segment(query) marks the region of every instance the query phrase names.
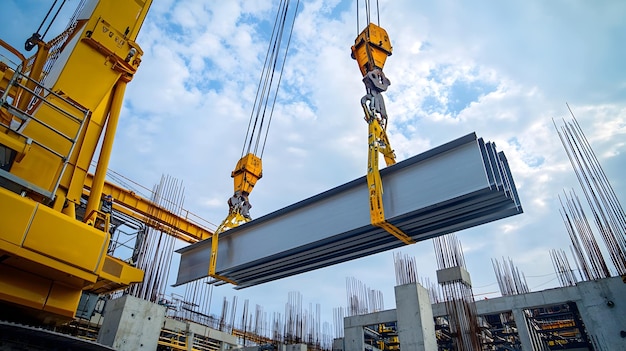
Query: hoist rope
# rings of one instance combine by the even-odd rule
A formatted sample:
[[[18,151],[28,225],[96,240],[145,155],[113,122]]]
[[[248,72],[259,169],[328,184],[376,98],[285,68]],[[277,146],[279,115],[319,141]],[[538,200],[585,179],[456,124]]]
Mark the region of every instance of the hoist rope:
[[[289,6],[290,0],[281,0],[276,16],[262,71],[257,88],[257,91],[252,109],[241,156],[247,153],[251,153],[257,154],[260,146],[261,152],[259,157],[262,157],[270,127],[279,88],[293,31],[294,24],[300,1],[297,0],[296,7],[289,17]],[[289,34],[282,57],[282,62],[280,66],[280,70],[276,70],[281,52],[281,46],[283,46],[285,25],[288,23],[288,19],[291,20]],[[265,119],[270,101],[271,105],[267,122],[266,124]]]
[[[371,0],[364,0],[365,9],[366,25],[367,26],[370,24],[371,16],[370,17],[371,9]],[[361,3],[357,0],[356,2],[356,6],[357,28],[357,36],[358,36],[361,30],[360,26],[359,7],[359,3]],[[377,21],[377,25],[380,25],[380,19],[379,0],[376,0],[376,9]]]
[[[289,49],[294,27],[293,23],[295,23],[295,14],[294,19],[291,26],[288,39],[286,44],[286,48],[283,55],[283,60],[281,66],[278,82],[276,88],[277,92],[279,88],[282,80],[282,73],[284,69],[285,64],[287,55]],[[259,157],[262,158],[272,120],[275,105],[278,94],[275,94],[273,100],[267,128]],[[299,7],[300,0],[297,0],[296,4],[296,8],[294,12],[296,14]]]
[[[63,0],[53,16],[43,34],[40,38],[42,41],[45,36],[63,7],[66,1],[67,0]],[[49,9],[37,30],[37,31],[34,33],[39,34],[46,21],[55,7],[58,1],[59,0],[55,0]]]

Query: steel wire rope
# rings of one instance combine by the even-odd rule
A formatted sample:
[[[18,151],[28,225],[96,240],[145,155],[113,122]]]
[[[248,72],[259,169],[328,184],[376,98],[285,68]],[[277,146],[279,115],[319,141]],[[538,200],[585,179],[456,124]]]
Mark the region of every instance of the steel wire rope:
[[[280,48],[282,44],[282,38],[286,21],[289,5],[289,1],[287,0],[284,8],[283,9],[281,20],[281,24],[279,28],[279,32],[274,41],[272,52],[272,60],[271,75],[269,70],[267,70],[269,81],[267,85],[266,95],[264,95],[263,111],[261,116],[259,128],[254,147],[254,154],[257,154],[260,140],[267,110],[269,100],[272,90],[273,83],[276,72],[276,68],[280,51]],[[273,92],[277,96],[277,87]],[[282,71],[278,73],[282,77]]]
[[[41,37],[41,39],[43,39],[52,25],[56,19],[61,10],[65,4],[66,0],[63,0],[63,1],[59,7],[48,25],[48,26],[45,31]],[[55,0],[55,4],[56,2],[56,0]],[[47,15],[46,16],[47,18]],[[43,25],[43,22],[42,23]]]
[[[278,90],[282,81],[282,74],[283,74],[287,56],[291,41],[296,17],[299,6],[300,0],[296,1],[296,5],[288,39],[286,45],[281,66],[278,82],[276,87],[276,91],[272,105],[266,130],[264,139],[259,157],[262,158],[267,140],[267,138],[273,117],[274,108],[278,94]]]
[[[56,4],[58,0],[55,0],[48,10],[48,11],[45,16],[41,23],[36,31],[36,33],[40,33],[39,32],[43,26],[48,17],[56,5]]]
[[[290,33],[286,49],[285,49],[281,69],[277,72],[278,61],[282,44],[284,40],[284,30],[289,12],[289,0],[282,0],[278,9],[273,28],[270,43],[267,50],[264,65],[257,89],[257,93],[250,119],[242,152],[242,158],[245,152],[257,154],[261,145],[261,158],[266,143],[269,130],[280,83],[282,79],[284,64],[288,50],[299,4],[298,0],[291,22]],[[265,132],[263,137],[263,129],[266,124],[265,120],[268,109],[268,105],[271,100],[272,103]],[[278,72],[278,84],[274,86],[274,80]],[[275,94],[272,100],[271,94]]]
[[[66,0],[63,0],[56,12],[50,21],[47,27],[44,32],[44,34],[38,37],[38,39],[43,40],[43,39],[52,25],[56,19],[56,18],[65,4]],[[33,35],[34,36],[38,36],[41,30],[51,13],[55,7],[58,1],[59,0],[54,0],[53,4],[50,7],[44,18],[36,31]],[[26,49],[29,51],[31,50]]]
[[[279,23],[278,19],[280,15],[280,11],[277,11],[271,35],[270,44],[267,49],[263,67],[261,74],[259,78],[259,82],[257,86],[257,90],[254,103],[251,112],[248,126],[242,149],[241,157],[243,157],[246,147],[246,143],[248,143],[248,137],[250,134],[250,141],[253,137],[254,133],[254,127],[251,131],[250,127],[251,127],[254,115],[254,112],[257,108],[257,103],[260,97],[261,86],[264,82],[263,78],[265,74],[267,68],[267,64],[270,53],[271,43],[275,33],[278,22]],[[281,1],[281,7],[283,2]]]

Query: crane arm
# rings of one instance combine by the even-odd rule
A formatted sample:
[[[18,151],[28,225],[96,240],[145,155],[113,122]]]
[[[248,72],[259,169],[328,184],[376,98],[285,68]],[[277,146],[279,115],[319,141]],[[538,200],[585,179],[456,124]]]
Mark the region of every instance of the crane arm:
[[[211,237],[212,233],[211,231],[189,218],[187,210],[187,216],[182,216],[174,213],[166,208],[138,195],[134,192],[109,182],[105,181],[101,194],[111,195],[114,200],[112,207],[115,210],[137,219],[143,222],[150,227],[157,230],[161,230],[178,239],[190,243],[194,243]],[[89,196],[91,192],[93,181],[93,175],[89,172],[85,179],[83,191],[83,195]]]

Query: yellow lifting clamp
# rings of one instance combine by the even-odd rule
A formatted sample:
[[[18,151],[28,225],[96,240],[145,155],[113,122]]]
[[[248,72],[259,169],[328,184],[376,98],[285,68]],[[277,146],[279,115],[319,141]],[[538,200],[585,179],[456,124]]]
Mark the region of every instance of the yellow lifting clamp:
[[[378,119],[374,118],[368,121],[369,128],[369,133],[368,142],[369,146],[368,153],[368,163],[367,180],[369,192],[370,212],[372,225],[382,228],[406,244],[412,244],[416,242],[413,239],[401,230],[392,224],[386,221],[384,212],[383,201],[383,187],[378,166],[379,158],[379,152],[383,154],[387,166],[395,164],[395,156],[394,152],[391,148],[385,129],[383,129]]]
[[[382,228],[406,244],[416,243],[411,237],[385,219],[383,203],[383,187],[378,165],[379,161],[379,152],[383,154],[387,166],[395,164],[395,155],[388,139],[386,131],[387,121],[387,115],[382,94],[391,83],[382,70],[387,58],[393,52],[386,30],[370,22],[367,27],[358,35],[352,48],[352,58],[356,60],[363,75],[363,79],[366,89],[366,94],[360,101],[365,114],[365,120],[368,124],[368,162],[367,179],[369,194],[371,225]]]
[[[251,220],[249,213],[251,207],[248,198],[256,183],[262,176],[262,162],[260,158],[252,153],[248,153],[239,160],[231,175],[234,181],[234,195],[228,200],[229,212],[227,216],[212,235],[211,254],[208,276],[225,281],[237,286],[237,283],[227,278],[216,273],[216,267],[218,251],[219,235],[225,231],[236,227]]]

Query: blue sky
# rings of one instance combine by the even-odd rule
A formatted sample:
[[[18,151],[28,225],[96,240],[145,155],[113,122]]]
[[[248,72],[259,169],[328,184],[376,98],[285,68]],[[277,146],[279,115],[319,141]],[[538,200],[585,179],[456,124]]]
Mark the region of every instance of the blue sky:
[[[626,164],[626,72],[624,68],[626,33],[626,1],[586,2],[523,0],[438,1],[380,0],[380,24],[388,30],[394,50],[384,69],[392,83],[385,98],[390,121],[389,136],[400,161],[473,131],[506,153],[526,213],[458,233],[477,295],[492,297],[497,288],[490,258],[510,257],[525,275],[532,291],[557,285],[548,250],[569,248],[567,233],[559,215],[558,193],[578,185],[552,124],[552,119],[569,118],[565,102],[570,104],[605,169],[622,204],[626,203],[626,187],[622,174]],[[227,213],[226,201],[232,191],[231,171],[239,157],[275,10],[276,1],[238,1],[155,0],[137,41],[145,52],[139,72],[128,87],[110,168],[149,187],[165,173],[182,180],[186,190],[186,208],[212,222],[219,223]],[[264,174],[251,197],[255,218],[366,174],[366,128],[359,102],[364,90],[356,63],[350,57],[350,48],[356,35],[356,14],[354,1],[303,0],[264,157]],[[327,322],[332,322],[332,308],[345,305],[345,277],[354,277],[384,294],[386,308],[394,308],[394,276],[392,252],[388,252],[236,292],[228,287],[215,288],[213,301],[220,305],[221,296],[247,298],[271,312],[282,312],[289,291],[302,291],[305,302],[320,303]],[[0,35],[17,48],[36,29],[51,1],[7,0],[0,15]],[[400,250],[416,258],[419,275],[435,281],[436,265],[430,240]]]

